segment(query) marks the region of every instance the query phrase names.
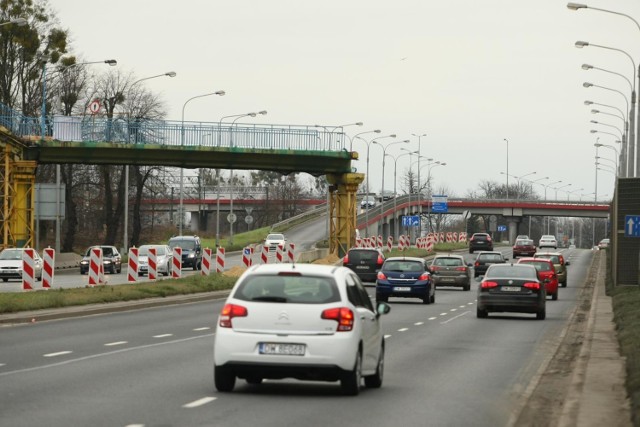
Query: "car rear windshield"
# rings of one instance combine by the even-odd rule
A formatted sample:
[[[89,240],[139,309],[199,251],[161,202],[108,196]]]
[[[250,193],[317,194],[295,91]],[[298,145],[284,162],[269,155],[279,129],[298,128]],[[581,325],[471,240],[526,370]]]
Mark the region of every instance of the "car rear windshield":
[[[497,254],[490,253],[486,254],[482,254],[478,255],[478,259],[480,260],[487,261],[503,261],[504,259],[501,254]]]
[[[538,271],[552,271],[553,269],[552,265],[551,265],[547,262],[526,261],[524,261],[521,263],[533,265],[536,269]]]
[[[446,267],[447,266],[462,266],[464,261],[459,258],[451,257],[440,257],[442,258],[437,258],[433,260],[433,265]]]
[[[233,296],[234,298],[245,301],[308,304],[323,304],[341,301],[336,283],[332,278],[312,276],[289,276],[267,275],[253,275],[247,277],[238,287]]]
[[[268,240],[285,240],[284,235],[282,234],[270,234],[265,238]]]
[[[534,279],[538,278],[535,272],[536,271],[524,266],[510,265],[503,265],[495,264],[490,267],[485,277],[485,280],[489,278],[511,278]]]
[[[559,256],[555,255],[540,255],[536,254],[535,257],[538,258],[543,258],[551,260],[553,264],[560,264]]]
[[[531,240],[517,240],[515,244],[517,246],[529,246],[533,245],[533,241]]]
[[[168,244],[172,249],[176,247],[180,247],[182,249],[192,250],[195,249],[196,245],[196,241],[192,239],[171,239]]]
[[[475,240],[486,240],[489,236],[485,234],[477,234],[472,236],[472,238]]]
[[[378,258],[379,254],[376,250],[352,250],[348,252],[348,256],[349,262],[354,263],[358,263],[362,261],[376,262]]]
[[[389,260],[383,265],[383,270],[387,271],[410,272],[425,272],[424,264],[418,261],[396,260]]]

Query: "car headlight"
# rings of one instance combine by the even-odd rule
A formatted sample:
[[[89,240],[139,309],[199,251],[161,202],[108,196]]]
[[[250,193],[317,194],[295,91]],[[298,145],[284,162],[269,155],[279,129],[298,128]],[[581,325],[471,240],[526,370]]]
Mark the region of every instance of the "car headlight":
[[[110,260],[104,260],[104,264],[111,264],[112,261]]]
[[[83,260],[79,263],[82,265],[87,265],[89,262],[87,260]]]
[[[194,258],[195,257],[195,253],[191,252],[193,253],[189,253],[188,257],[190,258]]]

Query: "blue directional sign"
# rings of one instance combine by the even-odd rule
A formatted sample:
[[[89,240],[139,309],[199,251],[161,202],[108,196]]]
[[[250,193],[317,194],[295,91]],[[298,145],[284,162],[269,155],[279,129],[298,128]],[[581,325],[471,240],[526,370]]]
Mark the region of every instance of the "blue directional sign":
[[[432,195],[432,209],[431,209],[433,213],[447,213],[448,211],[447,195]]]
[[[640,237],[640,215],[626,215],[624,223],[624,237]]]
[[[502,232],[507,231],[507,226],[505,225],[498,225],[497,230],[498,232]]]
[[[414,216],[402,216],[402,226],[407,227],[418,227],[420,224],[420,217],[416,215]]]

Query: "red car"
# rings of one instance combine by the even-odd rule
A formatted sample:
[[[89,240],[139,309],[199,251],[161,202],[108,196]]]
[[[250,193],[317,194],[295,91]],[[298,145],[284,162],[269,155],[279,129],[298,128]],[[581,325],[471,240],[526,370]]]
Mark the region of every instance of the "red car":
[[[552,296],[552,300],[558,300],[558,295],[559,281],[552,261],[544,258],[522,258],[518,260],[518,264],[528,264],[533,265],[536,269],[539,280],[544,283],[547,294]]]
[[[522,256],[533,257],[536,252],[536,247],[533,240],[527,239],[517,239],[513,247],[513,251],[512,258],[517,258],[518,256]]]

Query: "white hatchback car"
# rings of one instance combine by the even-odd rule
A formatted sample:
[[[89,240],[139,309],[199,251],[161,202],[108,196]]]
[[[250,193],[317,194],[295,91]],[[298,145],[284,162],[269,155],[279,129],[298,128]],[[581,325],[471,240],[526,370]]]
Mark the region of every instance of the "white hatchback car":
[[[171,261],[173,254],[171,247],[167,245],[143,245],[139,247],[138,262],[138,275],[141,276],[148,273],[149,267],[148,256],[149,258],[149,248],[156,248],[156,271],[159,276],[161,274],[167,277],[171,272]]]
[[[542,235],[539,241],[538,247],[541,248],[547,247],[551,247],[555,249],[557,249],[558,244],[555,236],[551,235]]]
[[[314,264],[266,264],[251,267],[238,279],[227,300],[219,317],[214,343],[214,383],[218,391],[232,391],[237,377],[244,379],[250,384],[260,384],[263,379],[278,379],[289,378],[318,381],[340,381],[343,393],[350,395],[358,395],[362,377],[366,386],[376,388],[382,386],[385,344],[379,317],[391,311],[388,304],[379,302],[376,310],[359,278],[349,268]]]

